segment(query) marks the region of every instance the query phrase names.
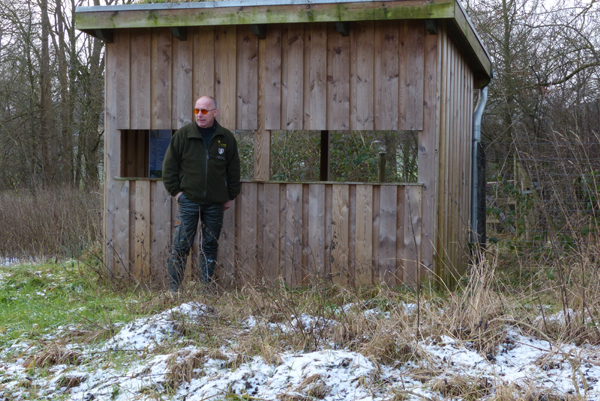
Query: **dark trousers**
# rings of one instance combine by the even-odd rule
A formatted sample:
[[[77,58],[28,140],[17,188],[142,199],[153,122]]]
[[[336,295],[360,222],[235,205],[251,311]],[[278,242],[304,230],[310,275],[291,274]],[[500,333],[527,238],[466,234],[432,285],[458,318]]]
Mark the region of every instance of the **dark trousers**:
[[[169,286],[172,291],[177,291],[182,283],[189,252],[195,238],[199,219],[202,223],[201,231],[198,273],[203,283],[207,284],[211,282],[215,267],[218,249],[218,241],[223,223],[223,204],[209,205],[201,205],[191,201],[182,193],[178,199],[177,225],[176,225],[168,263]]]

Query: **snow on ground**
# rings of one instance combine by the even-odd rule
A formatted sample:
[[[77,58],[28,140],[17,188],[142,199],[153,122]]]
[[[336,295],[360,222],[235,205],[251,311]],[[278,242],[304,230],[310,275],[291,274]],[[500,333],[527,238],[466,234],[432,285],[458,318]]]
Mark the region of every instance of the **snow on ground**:
[[[102,345],[79,348],[85,362],[77,366],[58,365],[50,367],[44,374],[32,374],[22,365],[36,348],[22,339],[0,353],[0,400],[24,399],[35,388],[39,399],[90,400],[143,400],[166,399],[194,401],[228,399],[278,400],[287,395],[288,399],[311,399],[302,397],[313,396],[328,400],[387,400],[392,398],[391,389],[405,390],[407,399],[444,398],[431,389],[431,382],[421,382],[410,373],[422,363],[434,368],[439,379],[455,377],[483,378],[496,386],[512,383],[528,388],[532,383],[562,395],[579,393],[589,400],[600,400],[600,347],[564,344],[557,348],[547,342],[527,337],[515,329],[509,329],[507,340],[495,357],[483,356],[471,349],[469,344],[444,336],[419,342],[420,360],[392,367],[380,365],[356,352],[324,349],[311,353],[291,352],[280,354],[278,364],[269,363],[259,356],[248,358],[242,363],[232,363],[238,355],[224,346],[219,355],[206,356],[190,375],[191,380],[183,382],[174,394],[165,391],[170,380],[169,369],[185,356],[202,351],[190,345],[178,348],[175,355],[168,354],[175,348],[167,346],[179,341],[175,326],[178,320],[184,318],[192,321],[202,315],[215,312],[201,304],[188,303],[148,318],[141,319],[123,326],[118,333]],[[299,324],[308,327],[335,325],[333,321],[301,315],[286,323],[273,324],[270,329],[283,331]],[[265,323],[252,317],[243,323],[246,328]],[[246,397],[233,398],[231,393]]]

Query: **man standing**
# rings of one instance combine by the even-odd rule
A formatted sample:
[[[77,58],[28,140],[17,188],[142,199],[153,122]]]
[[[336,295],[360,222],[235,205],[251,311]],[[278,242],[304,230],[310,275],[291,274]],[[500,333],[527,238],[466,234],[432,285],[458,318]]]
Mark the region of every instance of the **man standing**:
[[[174,197],[178,205],[177,220],[168,265],[169,284],[172,291],[177,291],[183,279],[187,258],[196,234],[199,218],[202,222],[199,267],[199,271],[202,282],[206,284],[211,282],[215,267],[218,248],[218,242],[223,222],[224,211],[231,207],[234,199],[240,192],[240,164],[236,140],[230,131],[222,127],[216,120],[218,113],[216,99],[205,95],[195,102],[195,121],[179,129],[172,137],[164,158],[162,175],[164,185],[169,194]]]

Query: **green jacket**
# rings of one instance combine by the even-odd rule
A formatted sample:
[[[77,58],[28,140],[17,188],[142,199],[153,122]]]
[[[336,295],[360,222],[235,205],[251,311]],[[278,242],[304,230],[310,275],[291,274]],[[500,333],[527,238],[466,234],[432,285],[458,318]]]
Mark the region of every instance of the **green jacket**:
[[[232,133],[221,126],[215,121],[216,129],[210,141],[208,151],[205,145],[205,141],[195,122],[187,125],[178,130],[172,137],[164,159],[162,177],[165,188],[171,196],[176,196],[181,190],[189,200],[199,204],[221,204],[234,199],[240,192],[240,164],[236,141]]]

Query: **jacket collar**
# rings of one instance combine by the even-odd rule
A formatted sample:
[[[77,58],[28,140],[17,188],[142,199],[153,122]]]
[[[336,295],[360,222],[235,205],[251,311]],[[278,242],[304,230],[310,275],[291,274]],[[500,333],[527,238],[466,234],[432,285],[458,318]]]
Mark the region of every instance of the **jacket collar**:
[[[196,138],[203,139],[202,133],[200,131],[195,121],[190,124],[191,128],[193,128],[188,131],[188,138]],[[222,135],[221,131],[221,127],[219,123],[215,120],[215,131],[212,136]]]

